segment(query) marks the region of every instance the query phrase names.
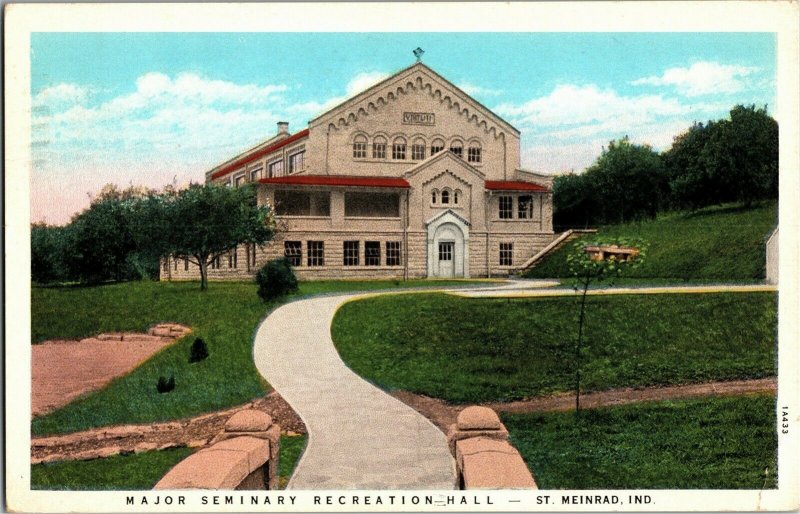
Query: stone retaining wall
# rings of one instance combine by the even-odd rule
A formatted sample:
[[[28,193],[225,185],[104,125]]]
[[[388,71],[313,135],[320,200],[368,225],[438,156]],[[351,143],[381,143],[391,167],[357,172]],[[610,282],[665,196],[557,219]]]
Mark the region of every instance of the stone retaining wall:
[[[211,441],[211,445],[193,454],[176,465],[155,485],[154,489],[207,489],[272,490],[278,487],[278,465],[280,438],[280,427],[273,423],[269,415],[261,411],[250,409],[237,412],[226,422],[224,430]]]
[[[465,409],[458,415],[456,423],[450,426],[447,436],[451,451],[455,456],[460,489],[538,489],[535,480],[518,451],[508,441],[508,431],[494,411],[487,407],[473,406]]]

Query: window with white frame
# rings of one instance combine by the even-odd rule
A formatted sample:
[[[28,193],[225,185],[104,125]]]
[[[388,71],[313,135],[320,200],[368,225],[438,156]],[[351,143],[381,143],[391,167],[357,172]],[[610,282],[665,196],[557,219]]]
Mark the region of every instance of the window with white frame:
[[[472,142],[469,146],[468,151],[468,162],[473,163],[481,163],[481,149],[480,144],[476,142]]]
[[[499,196],[499,219],[513,219],[513,196]]]
[[[381,263],[381,247],[380,242],[374,241],[365,241],[365,265],[370,266],[379,266]]]
[[[385,138],[381,136],[376,136],[373,141],[372,154],[372,158],[377,159],[386,159],[387,142]]]
[[[431,155],[434,155],[444,150],[445,144],[443,140],[440,139],[436,139],[432,142],[431,147]]]
[[[401,255],[401,243],[398,241],[387,241],[386,244],[386,266],[398,266],[402,264]]]
[[[499,266],[509,266],[513,265],[513,243],[508,242],[506,243],[500,243],[499,256]]]
[[[425,143],[422,139],[418,139],[413,142],[412,148],[412,160],[425,160],[425,152],[426,148]]]
[[[307,241],[307,266],[324,266],[324,241]]]
[[[343,264],[346,266],[355,266],[359,265],[359,249],[360,245],[359,241],[343,241]]]
[[[358,135],[355,139],[353,145],[353,159],[365,159],[367,156],[367,138],[362,135]]]
[[[263,168],[264,167],[260,166],[256,168],[255,168],[250,171],[250,182],[254,182],[258,181],[261,177],[263,169]]]
[[[284,163],[283,159],[273,162],[268,165],[268,177],[271,178],[276,177],[280,177],[284,175]]]
[[[463,146],[461,142],[459,141],[453,141],[450,146],[450,151],[459,157],[463,157]]]
[[[533,195],[522,195],[518,197],[518,219],[533,219]]]
[[[392,147],[392,159],[397,160],[406,160],[406,142],[403,138],[399,138],[394,141]]]
[[[289,155],[289,161],[288,171],[290,174],[301,170],[305,168],[304,160],[305,150],[302,150],[295,153]]]
[[[284,255],[285,257],[291,265],[297,267],[301,265],[302,259],[302,245],[301,241],[284,241]]]

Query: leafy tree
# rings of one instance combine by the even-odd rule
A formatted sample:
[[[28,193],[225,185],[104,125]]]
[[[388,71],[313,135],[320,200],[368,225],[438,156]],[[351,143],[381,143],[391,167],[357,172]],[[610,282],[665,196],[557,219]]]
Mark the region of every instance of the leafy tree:
[[[730,119],[710,121],[706,124],[695,124],[687,132],[676,137],[671,148],[663,154],[670,178],[670,185],[675,205],[695,209],[708,205],[737,201],[749,204],[760,199],[777,198],[778,190],[778,126],[776,121],[767,114],[766,108],[737,105],[730,112]]]
[[[605,239],[601,238],[590,241],[580,240],[574,244],[571,251],[567,256],[567,262],[573,278],[572,285],[578,296],[579,311],[577,333],[574,349],[575,395],[576,415],[580,414],[580,395],[582,352],[585,343],[586,299],[591,284],[605,281],[611,285],[616,278],[622,275],[625,271],[639,267],[645,260],[648,245],[640,239],[622,238]],[[624,260],[612,255],[603,260],[594,259],[586,249],[593,246],[602,247],[636,248],[639,253],[634,257]]]
[[[561,227],[579,227],[588,228],[596,218],[598,207],[593,188],[584,175],[570,174],[556,176],[553,181],[554,225]]]
[[[591,187],[594,191],[596,204],[600,209],[600,222],[607,223],[617,222],[621,223],[647,217],[653,218],[664,204],[668,194],[668,179],[660,155],[647,145],[639,145],[631,143],[627,136],[617,141],[611,141],[598,159],[585,173],[585,179],[588,183],[583,187]]]
[[[63,258],[66,251],[66,227],[50,226],[43,223],[31,224],[31,272],[33,281],[42,284],[68,280],[68,273]]]
[[[273,237],[275,223],[271,212],[267,206],[257,206],[254,187],[233,188],[212,184],[193,184],[182,190],[167,189],[164,193],[149,196],[139,212],[137,224],[137,239],[162,256],[171,255],[175,258],[186,258],[200,268],[201,290],[207,289],[207,269],[213,260],[233,250],[239,245],[247,243],[263,245]]]

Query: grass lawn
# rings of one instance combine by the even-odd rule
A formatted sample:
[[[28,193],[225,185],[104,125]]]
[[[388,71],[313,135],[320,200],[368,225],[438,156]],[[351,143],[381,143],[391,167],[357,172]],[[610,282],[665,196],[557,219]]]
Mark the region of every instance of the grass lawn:
[[[31,465],[31,488],[41,490],[143,490],[150,489],[177,463],[190,455],[194,450],[187,448],[177,448],[165,450],[126,455],[120,455],[107,458],[82,461],[65,461]],[[281,443],[279,461],[279,481],[282,489],[288,481],[306,445],[307,436],[281,436]]]
[[[191,448],[176,448],[166,450],[114,456],[106,458],[83,461],[64,461],[31,465],[31,490],[149,490],[175,465],[193,452]]]
[[[279,485],[280,489],[285,489],[286,485],[292,474],[306,446],[308,438],[306,435],[301,435],[297,436],[281,436],[280,447],[280,453],[278,465],[279,467]]]
[[[655,220],[600,227],[598,233],[582,236],[588,240],[601,236],[641,237],[650,244],[646,261],[639,268],[628,273],[628,277],[688,280],[739,281],[760,281],[765,277],[765,240],[777,223],[777,202],[769,202],[749,209],[730,205],[703,209],[694,213],[684,212],[661,213]],[[546,257],[537,265],[526,273],[527,277],[558,278],[571,276],[565,259],[577,240],[567,243]]]
[[[513,300],[459,298],[444,294],[386,295],[347,303],[336,315],[332,329],[333,338],[344,361],[358,374],[387,389],[402,389],[458,403],[513,400],[573,389],[573,343],[577,329],[577,300],[569,297]],[[776,293],[724,293],[695,295],[637,295],[588,298],[586,331],[590,342],[585,346],[582,385],[583,390],[601,390],[619,387],[676,384],[773,376],[775,371]]]
[[[775,429],[776,403],[773,395],[745,396],[648,403],[582,411],[582,419],[576,422],[575,413],[519,414],[504,414],[502,418],[510,433],[511,440],[535,475],[539,487],[545,489],[756,489],[776,487],[777,434]]]
[[[252,342],[257,325],[277,303],[264,304],[257,298],[255,283],[211,283],[207,292],[200,292],[197,283],[130,282],[92,287],[32,287],[32,341],[37,342],[48,339],[75,339],[107,331],[144,331],[156,322],[169,321],[181,323],[194,327],[194,334],[159,352],[128,375],[114,381],[102,390],[89,394],[62,408],[32,420],[32,435],[64,433],[113,424],[165,421],[216,410],[247,402],[264,394],[269,388],[257,372],[252,359]],[[369,281],[305,282],[294,296],[344,291],[468,284],[464,281]],[[203,338],[209,346],[210,358],[194,364],[188,364],[189,349],[195,336]],[[175,375],[176,389],[168,394],[158,394],[155,385],[160,376]]]

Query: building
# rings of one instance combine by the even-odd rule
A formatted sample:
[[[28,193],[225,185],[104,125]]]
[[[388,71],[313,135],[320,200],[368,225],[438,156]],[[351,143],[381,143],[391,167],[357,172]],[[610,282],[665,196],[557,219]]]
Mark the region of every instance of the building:
[[[292,262],[300,279],[460,277],[506,276],[518,270],[533,255],[553,240],[551,177],[520,168],[520,131],[419,61],[310,121],[307,128],[290,135],[288,124],[280,121],[274,137],[206,172],[206,180],[236,187],[249,183],[257,183],[258,201],[274,207],[280,229],[275,239],[262,249],[245,245],[209,267],[209,279],[248,278],[266,261],[286,255]],[[198,278],[197,266],[172,259],[162,268],[162,279]]]

